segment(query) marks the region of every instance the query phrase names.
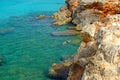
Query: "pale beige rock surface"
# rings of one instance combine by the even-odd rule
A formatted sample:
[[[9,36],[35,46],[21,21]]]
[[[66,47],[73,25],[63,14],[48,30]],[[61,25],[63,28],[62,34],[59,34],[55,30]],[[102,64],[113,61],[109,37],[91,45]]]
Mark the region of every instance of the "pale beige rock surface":
[[[60,74],[64,74],[63,70],[65,71],[65,76],[62,75],[61,78],[64,77],[64,79],[62,80],[120,80],[120,5],[120,0],[66,0],[67,6],[69,11],[71,11],[71,14],[72,22],[78,26],[82,26],[80,33],[82,40],[82,42],[79,48],[78,49],[77,54],[73,55],[75,56],[71,58],[70,63],[71,63],[66,70],[64,66],[59,69],[61,70],[56,71],[56,73],[57,75],[60,71]],[[55,64],[58,65],[63,65],[64,62],[60,64]],[[51,70],[55,70],[53,66]],[[87,8],[86,6],[87,4]]]

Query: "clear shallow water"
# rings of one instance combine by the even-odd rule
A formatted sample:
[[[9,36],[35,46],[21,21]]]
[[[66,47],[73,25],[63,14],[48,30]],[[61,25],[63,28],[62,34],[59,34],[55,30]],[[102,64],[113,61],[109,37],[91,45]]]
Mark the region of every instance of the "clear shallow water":
[[[30,12],[41,11],[57,11],[58,10],[60,6],[64,5],[64,2],[66,1],[62,0],[0,0],[0,18],[5,18],[11,16],[20,15],[25,14]]]
[[[65,30],[68,25],[65,25],[60,27],[56,27],[52,25],[53,20],[50,18],[46,18],[38,20],[37,20],[34,18],[40,14],[44,14],[48,16],[52,15],[60,6],[61,5],[63,5],[62,0],[59,0],[56,5],[52,6],[57,2],[55,1],[48,1],[28,0],[20,0],[22,1],[14,0],[9,1],[7,0],[3,0],[1,1],[0,2],[0,15],[2,15],[0,18],[0,55],[2,55],[4,59],[4,63],[1,67],[0,65],[0,80],[52,80],[48,78],[47,79],[46,74],[47,72],[52,63],[56,63],[60,62],[60,57],[64,55],[70,55],[76,52],[78,45],[66,44],[68,45],[62,45],[62,43],[66,40],[75,38],[75,36],[65,36],[67,37],[61,36],[53,36],[52,37],[51,32],[56,31]],[[49,8],[46,6],[47,4],[50,6]],[[45,8],[45,10],[44,11],[41,9]],[[43,6],[43,3],[47,3],[45,4]],[[14,5],[16,6],[14,9]],[[18,11],[21,10],[21,12]],[[33,7],[32,9],[30,8]],[[42,7],[41,5],[42,3]]]

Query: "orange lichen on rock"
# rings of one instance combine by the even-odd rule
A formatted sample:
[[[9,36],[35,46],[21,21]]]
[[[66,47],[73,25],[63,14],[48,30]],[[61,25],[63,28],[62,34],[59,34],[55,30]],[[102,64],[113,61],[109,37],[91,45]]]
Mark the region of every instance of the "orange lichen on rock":
[[[100,11],[101,12],[100,19],[100,20],[107,16],[109,13],[111,15],[120,13],[120,2],[111,1],[110,3],[110,1],[105,3],[104,4],[100,2],[94,2],[91,4],[86,5],[85,8],[88,9],[95,9]]]
[[[99,2],[94,2],[91,4],[89,4],[84,7],[87,9],[93,9],[102,10],[103,8],[102,9],[103,4]]]
[[[72,10],[80,5],[80,2],[76,0],[72,1],[74,2],[70,2],[70,5],[68,6],[70,11],[71,10]]]
[[[100,15],[100,19],[104,18],[105,17],[109,14],[111,15],[120,13],[120,2],[117,3],[113,2],[108,2],[104,4],[103,7],[102,14]]]
[[[100,26],[96,23],[95,22],[96,31],[100,30]]]
[[[104,4],[103,7],[103,13],[110,14],[116,14],[120,13],[120,3],[118,3],[108,2]]]

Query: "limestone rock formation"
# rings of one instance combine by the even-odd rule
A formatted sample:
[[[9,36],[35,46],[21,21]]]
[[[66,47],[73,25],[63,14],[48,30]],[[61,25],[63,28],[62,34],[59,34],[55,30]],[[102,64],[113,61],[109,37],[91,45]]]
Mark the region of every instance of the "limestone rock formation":
[[[67,8],[71,13],[72,22],[76,25],[82,27],[80,31],[80,35],[82,39],[82,42],[79,48],[78,49],[77,54],[74,55],[69,61],[70,61],[70,65],[67,68],[63,66],[60,68],[60,72],[55,69],[57,68],[52,67],[50,71],[55,71],[55,74],[50,73],[53,75],[61,73],[61,71],[68,71],[66,72],[62,72],[62,76],[59,77],[64,77],[64,80],[120,80],[120,0],[66,0],[67,6]],[[57,67],[59,64],[56,64]],[[61,63],[61,64],[65,64],[63,63],[65,62]]]
[[[72,18],[71,17],[71,13],[66,6],[62,6],[64,7],[61,7],[59,11],[55,13],[53,13],[55,14],[51,17],[55,19],[54,25],[61,25],[71,22]]]

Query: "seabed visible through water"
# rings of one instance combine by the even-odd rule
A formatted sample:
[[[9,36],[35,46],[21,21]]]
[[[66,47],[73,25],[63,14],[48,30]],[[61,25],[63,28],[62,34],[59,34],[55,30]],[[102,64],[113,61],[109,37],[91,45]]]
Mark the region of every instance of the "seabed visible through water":
[[[38,2],[35,0],[33,0],[33,5],[31,0],[22,0],[20,5],[20,2],[16,0],[9,1],[7,0],[6,1],[2,0],[0,4],[1,9],[0,10],[1,17],[0,18],[0,54],[3,58],[4,62],[3,63],[0,67],[0,80],[51,80],[46,75],[48,70],[52,64],[52,63],[56,63],[60,62],[61,55],[62,56],[70,55],[75,54],[79,45],[75,45],[71,44],[62,45],[63,42],[67,40],[75,38],[77,36],[53,36],[50,34],[54,31],[59,31],[64,30],[70,25],[67,25],[56,27],[51,23],[53,23],[53,19],[47,17],[43,19],[35,19],[35,17],[40,16],[38,15],[43,14],[47,16],[51,16],[55,11],[41,11],[38,9],[42,9],[41,4],[43,7],[48,4],[46,4],[42,5],[42,2]],[[58,9],[59,8],[61,4],[62,7],[62,0],[61,0],[55,5]],[[32,9],[30,10],[29,8],[34,8],[33,12]],[[49,6],[54,4],[50,3]],[[38,7],[40,8],[35,8]],[[22,12],[21,14],[19,13]]]

